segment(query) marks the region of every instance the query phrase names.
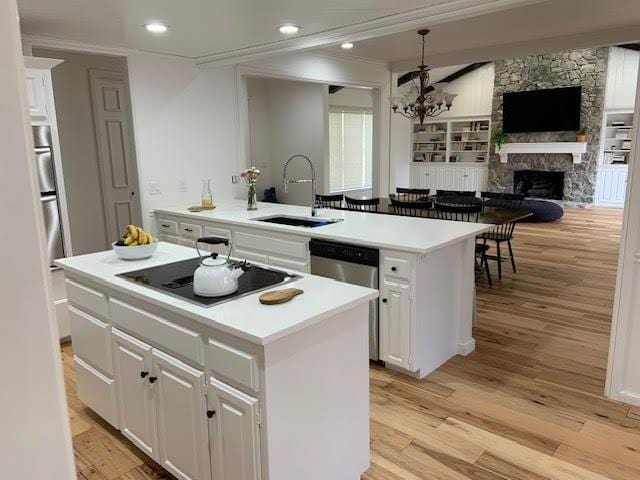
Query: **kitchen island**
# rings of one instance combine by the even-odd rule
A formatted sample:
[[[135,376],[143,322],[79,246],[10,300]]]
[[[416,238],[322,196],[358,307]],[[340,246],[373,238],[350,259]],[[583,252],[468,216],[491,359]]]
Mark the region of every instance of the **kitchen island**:
[[[123,261],[110,251],[59,260],[56,264],[64,270],[71,322],[78,393],[82,401],[177,478],[199,480],[224,479],[252,480],[357,479],[369,466],[369,424],[367,338],[368,303],[379,295],[377,291],[303,273],[286,286],[304,289],[304,293],[285,304],[272,306],[260,305],[256,292],[222,303],[205,307],[119,276],[123,273],[189,261],[197,256],[194,249],[161,242],[154,256],[142,261]]]
[[[192,246],[196,238],[209,235],[230,238],[234,256],[275,266],[303,272],[311,272],[310,239],[362,246],[379,250],[379,358],[389,367],[422,378],[456,354],[467,355],[476,348],[472,334],[472,324],[475,296],[474,270],[475,236],[490,229],[489,225],[326,209],[319,209],[316,219],[339,220],[316,228],[309,228],[259,221],[267,217],[282,215],[310,218],[310,207],[277,204],[259,203],[257,211],[248,211],[244,201],[230,201],[218,205],[214,210],[195,213],[188,211],[186,206],[155,209],[157,233],[163,241]]]

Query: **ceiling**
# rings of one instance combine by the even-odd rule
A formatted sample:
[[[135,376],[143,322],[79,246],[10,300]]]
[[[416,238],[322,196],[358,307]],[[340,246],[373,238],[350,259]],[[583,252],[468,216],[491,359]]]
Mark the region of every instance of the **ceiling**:
[[[588,41],[587,38],[604,39],[606,35],[586,37],[580,35],[589,32],[609,32],[612,39],[610,43],[620,43],[620,39],[614,37],[617,32],[633,36],[640,35],[640,0],[552,0],[457,21],[431,26],[432,33],[427,37],[427,63],[438,65],[447,65],[451,63],[466,63],[496,59],[502,50],[507,51],[525,43],[532,47],[552,45],[550,39],[559,38]],[[390,63],[395,71],[405,71],[417,65],[421,40],[414,29],[410,31],[374,38],[357,42],[355,48],[344,54]],[[331,47],[323,50],[335,53],[339,48]],[[474,52],[474,55],[459,55],[460,52]],[[622,26],[637,26],[631,30]],[[640,40],[640,36],[628,40]],[[565,47],[558,42],[560,50]],[[583,46],[596,46],[592,44]]]
[[[290,22],[304,27],[299,35],[305,36],[417,9],[445,4],[451,0],[324,0],[191,0],[186,1],[166,0],[18,0],[23,34],[109,47],[142,50],[196,58],[282,41],[284,37],[277,29],[281,24]],[[144,30],[143,25],[153,20],[167,23],[171,28],[165,35],[152,35]]]

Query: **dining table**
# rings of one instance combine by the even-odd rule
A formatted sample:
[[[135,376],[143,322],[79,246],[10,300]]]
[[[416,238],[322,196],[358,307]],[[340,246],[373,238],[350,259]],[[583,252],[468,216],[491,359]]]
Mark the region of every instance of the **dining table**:
[[[529,210],[523,209],[499,208],[488,205],[478,214],[477,223],[497,225],[502,225],[520,221],[532,216],[534,214]],[[451,201],[451,197],[446,197],[438,199],[436,195],[430,195],[413,201],[408,201],[410,203],[431,203],[431,208],[425,211],[426,215],[417,218],[428,218],[437,219],[437,215],[436,211],[433,207],[436,201],[443,203],[447,203]],[[390,197],[381,197],[377,206],[377,210],[366,210],[362,209],[363,212],[375,214],[402,215],[396,212],[394,208]],[[477,197],[469,198],[469,203],[475,205],[482,205],[482,199]],[[340,207],[331,207],[337,209],[359,211],[353,207],[349,208],[344,202]],[[393,198],[403,201],[407,200],[401,195]],[[361,197],[364,199],[368,197]]]

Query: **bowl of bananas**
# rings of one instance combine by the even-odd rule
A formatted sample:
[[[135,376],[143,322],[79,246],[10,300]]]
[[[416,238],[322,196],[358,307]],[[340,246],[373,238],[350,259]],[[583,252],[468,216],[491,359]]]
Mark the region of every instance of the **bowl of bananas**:
[[[126,260],[142,260],[150,257],[155,253],[159,241],[139,227],[132,225],[128,225],[122,239],[113,243],[113,250],[119,258]]]

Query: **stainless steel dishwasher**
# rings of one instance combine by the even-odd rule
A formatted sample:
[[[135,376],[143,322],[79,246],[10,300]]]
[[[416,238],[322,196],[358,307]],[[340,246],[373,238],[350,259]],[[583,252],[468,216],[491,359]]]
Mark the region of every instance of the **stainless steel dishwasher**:
[[[356,285],[377,289],[379,285],[379,250],[371,248],[312,239],[309,243],[311,259],[311,273],[317,275]],[[379,361],[379,316],[378,299],[370,301],[369,318],[369,344],[370,360]]]

